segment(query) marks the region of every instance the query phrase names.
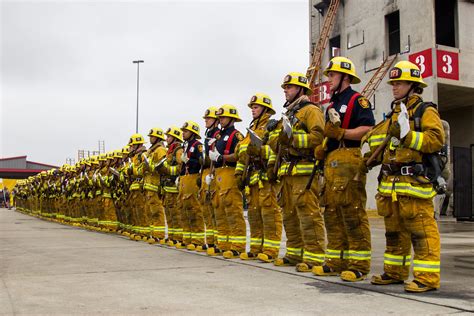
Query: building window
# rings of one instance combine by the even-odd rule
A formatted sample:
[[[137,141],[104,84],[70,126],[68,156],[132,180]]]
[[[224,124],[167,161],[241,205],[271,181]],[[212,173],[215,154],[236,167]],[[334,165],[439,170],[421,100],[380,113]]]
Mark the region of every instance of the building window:
[[[455,33],[456,27],[455,23],[456,17],[456,0],[435,0],[435,16],[436,38],[436,43],[442,45],[453,47],[456,47],[456,37]]]
[[[329,38],[330,54],[330,59],[337,56],[340,56],[340,46],[341,38],[339,35],[330,39]]]
[[[399,11],[396,11],[392,13],[385,16],[387,28],[388,36],[388,45],[389,55],[393,55],[399,53],[400,53],[400,18]]]

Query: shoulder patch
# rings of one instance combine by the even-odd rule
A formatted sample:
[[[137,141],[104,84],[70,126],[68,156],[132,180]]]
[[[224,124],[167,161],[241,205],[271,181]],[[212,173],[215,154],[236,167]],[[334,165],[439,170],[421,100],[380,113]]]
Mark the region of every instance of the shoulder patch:
[[[198,146],[198,150],[201,154],[203,151],[203,146],[204,145],[200,144]]]
[[[363,97],[360,97],[358,101],[361,107],[364,108],[369,108],[369,102],[366,98],[362,96]]]
[[[220,134],[217,134],[215,137],[216,140],[220,140],[221,136]]]
[[[239,131],[238,133],[237,131],[236,136],[239,141],[242,141],[244,137],[243,136]]]

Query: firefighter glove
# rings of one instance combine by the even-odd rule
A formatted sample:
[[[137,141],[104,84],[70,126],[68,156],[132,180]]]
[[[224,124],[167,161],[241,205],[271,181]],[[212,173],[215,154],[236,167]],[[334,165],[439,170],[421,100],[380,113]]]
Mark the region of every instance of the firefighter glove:
[[[329,138],[335,139],[339,141],[343,139],[345,131],[346,130],[338,126],[331,123],[327,123],[325,126],[324,135]]]

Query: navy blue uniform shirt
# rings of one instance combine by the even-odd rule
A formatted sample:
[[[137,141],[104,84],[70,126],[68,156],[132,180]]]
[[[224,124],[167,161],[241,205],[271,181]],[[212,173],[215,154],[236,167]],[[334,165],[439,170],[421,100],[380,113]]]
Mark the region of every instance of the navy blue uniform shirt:
[[[209,141],[214,138],[215,138],[215,135],[217,135],[220,129],[217,127],[214,128],[209,130],[208,130],[205,136],[204,145],[204,151],[207,157],[209,154],[210,147],[209,145]]]
[[[180,175],[191,174],[195,174],[200,172],[203,155],[202,151],[203,151],[202,143],[195,139],[193,139],[185,144],[184,149],[185,149],[184,153],[186,154],[189,159],[186,163],[183,163]]]
[[[224,129],[219,132],[215,146],[218,152],[222,155],[226,155],[233,154],[236,146],[242,137],[240,133],[236,130],[234,126],[229,127]],[[232,167],[236,167],[236,162],[225,162],[225,165]],[[216,163],[213,165],[217,168],[224,166],[222,162]],[[229,150],[228,152],[224,152],[228,146]],[[226,143],[231,142],[229,146]],[[230,136],[235,132],[233,137]]]
[[[374,116],[372,112],[370,103],[364,96],[359,96],[355,99],[349,124],[348,129],[353,129],[362,126],[375,126],[375,121]],[[351,98],[356,92],[350,86],[338,94],[332,96],[331,100],[333,108],[339,113],[341,120],[341,125],[344,120],[344,117],[348,108],[348,104]],[[328,139],[327,148],[327,153],[339,148],[340,142],[334,139]],[[345,147],[360,147],[360,141],[350,140],[345,139],[344,142]],[[326,110],[326,122],[329,122],[329,116]]]

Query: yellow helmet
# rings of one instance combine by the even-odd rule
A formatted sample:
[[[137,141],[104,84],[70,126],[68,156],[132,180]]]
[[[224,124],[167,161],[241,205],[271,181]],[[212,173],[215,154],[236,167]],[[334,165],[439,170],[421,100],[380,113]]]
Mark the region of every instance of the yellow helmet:
[[[153,128],[149,131],[148,136],[151,137],[153,136],[165,141],[165,138],[163,130],[160,128]]]
[[[418,83],[421,88],[427,87],[427,84],[423,81],[419,67],[415,64],[411,62],[407,61],[400,61],[390,70],[389,75],[389,79],[386,83],[391,84],[395,81],[405,81]]]
[[[128,155],[130,152],[130,146],[127,145],[123,147],[121,151],[122,152],[122,156],[124,155]]]
[[[324,69],[323,73],[326,77],[330,71],[348,74],[349,75],[351,76],[351,83],[356,84],[360,83],[361,81],[359,77],[357,76],[354,64],[351,60],[345,57],[338,56],[333,58],[332,58],[329,63],[325,70]]]
[[[106,154],[106,158],[109,160],[113,160],[114,158],[114,153],[115,152],[111,151],[107,153]]]
[[[103,153],[101,154],[97,157],[98,162],[99,161],[107,161],[107,154]]]
[[[92,156],[91,159],[91,164],[94,165],[98,165],[99,163],[99,157],[97,156]]]
[[[141,134],[133,134],[130,138],[128,146],[129,145],[143,144],[146,142]]]
[[[269,111],[272,115],[276,113],[272,106],[272,102],[270,97],[268,95],[261,93],[256,93],[256,94],[252,96],[249,102],[248,106],[251,108],[252,105],[255,104],[260,105],[268,109]]]
[[[203,119],[210,118],[218,119],[217,118],[216,112],[218,111],[218,108],[213,106],[212,106],[207,109],[206,110],[204,114]]]
[[[228,104],[224,104],[226,105],[221,106],[216,113],[217,116],[220,117],[229,117],[235,119],[236,122],[240,122],[242,121],[240,117],[239,116],[237,109],[232,105]]]
[[[290,84],[300,86],[306,89],[306,94],[311,96],[312,92],[312,91],[310,87],[308,78],[303,74],[298,72],[291,72],[284,77],[283,82],[281,85],[282,88],[286,87],[285,86]]]
[[[200,133],[200,128],[199,126],[196,122],[192,121],[186,121],[183,125],[181,129],[182,131],[187,130],[191,132],[196,135],[196,138],[199,139],[201,138]]]
[[[90,157],[86,159],[84,159],[84,164],[87,166],[91,166],[91,158]]]
[[[170,126],[172,127],[168,128],[165,134],[173,137],[181,142],[183,142],[183,135],[181,129],[175,126]]]
[[[122,150],[114,150],[113,153],[113,158],[122,158]]]

